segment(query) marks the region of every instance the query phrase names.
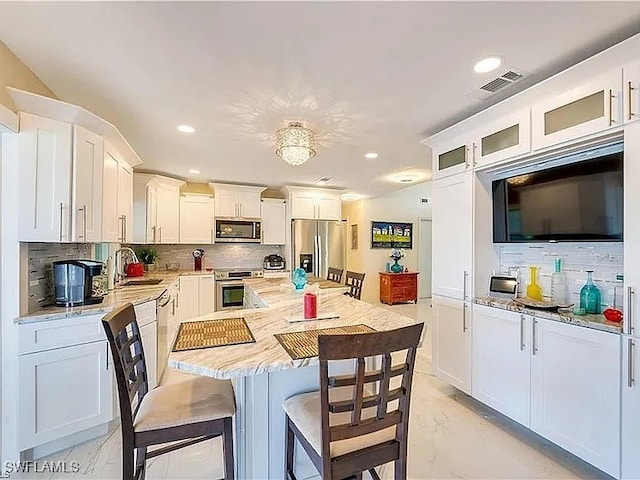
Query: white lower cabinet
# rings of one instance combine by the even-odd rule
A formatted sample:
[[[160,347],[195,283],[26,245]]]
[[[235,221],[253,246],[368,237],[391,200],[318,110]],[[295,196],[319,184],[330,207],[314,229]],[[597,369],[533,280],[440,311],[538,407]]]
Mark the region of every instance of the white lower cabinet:
[[[472,333],[471,324],[471,308],[468,302],[440,297],[433,297],[434,321],[433,346],[434,367],[437,377],[449,383],[455,387],[467,393],[471,394]]]
[[[525,426],[530,426],[530,368],[531,360],[530,327],[531,321],[530,317],[514,312],[484,306],[474,305],[473,310],[473,360],[472,391],[475,398]]]
[[[179,277],[178,308],[178,317],[180,322],[189,321],[196,317],[215,312],[215,284],[213,275],[189,275]]]
[[[638,451],[640,444],[640,382],[638,382],[638,373],[640,369],[640,355],[638,355],[638,347],[640,347],[640,338],[622,337],[622,412],[621,435],[621,478],[627,480],[640,478],[640,455]]]
[[[532,321],[531,390],[531,429],[598,468],[615,477],[619,476],[620,428],[620,369],[621,343],[619,335],[537,318]]]
[[[156,387],[158,382],[158,378],[157,367],[158,369],[157,354],[158,347],[157,342],[157,322],[153,322],[140,327],[140,334],[142,342],[145,359],[149,389],[152,389]]]
[[[106,340],[92,343],[71,346],[19,356],[18,364],[19,372],[19,448],[23,450],[47,443],[108,422],[112,419],[112,364]]]

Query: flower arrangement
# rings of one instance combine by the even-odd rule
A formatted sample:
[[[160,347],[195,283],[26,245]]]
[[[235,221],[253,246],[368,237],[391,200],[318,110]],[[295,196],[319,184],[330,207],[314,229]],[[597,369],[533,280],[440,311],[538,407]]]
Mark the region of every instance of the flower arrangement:
[[[403,257],[405,256],[403,250],[397,248],[393,248],[391,251],[389,256],[397,262],[399,260]]]

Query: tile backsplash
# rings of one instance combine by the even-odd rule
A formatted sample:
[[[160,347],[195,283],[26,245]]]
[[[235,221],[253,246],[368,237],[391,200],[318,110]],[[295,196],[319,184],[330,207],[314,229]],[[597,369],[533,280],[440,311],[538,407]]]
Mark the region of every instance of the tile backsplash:
[[[157,264],[159,269],[165,269],[167,264],[178,263],[181,270],[191,270],[194,266],[194,260],[191,252],[197,248],[201,248],[206,251],[203,260],[203,268],[262,268],[264,257],[270,254],[284,254],[284,246],[279,246],[252,244],[175,245],[154,244],[145,246],[141,245],[129,245],[136,251],[144,247],[154,248],[158,254]]]
[[[570,301],[575,304],[579,304],[579,293],[587,278],[586,270],[594,270],[594,283],[600,288],[603,306],[616,304],[621,309],[623,304],[622,291],[622,281],[616,280],[616,275],[623,273],[623,243],[555,243],[533,244],[512,244],[499,246],[500,272],[507,273],[510,267],[518,267],[520,272],[520,292],[526,292],[526,286],[529,282],[529,266],[539,266],[538,279],[544,298],[549,300],[551,291],[551,276],[554,271],[554,261],[557,257],[562,259],[562,269],[565,273]]]
[[[70,259],[92,259],[93,250],[91,244],[69,243],[28,243],[28,313],[33,312],[45,306],[53,304],[55,299],[52,264],[55,261]]]

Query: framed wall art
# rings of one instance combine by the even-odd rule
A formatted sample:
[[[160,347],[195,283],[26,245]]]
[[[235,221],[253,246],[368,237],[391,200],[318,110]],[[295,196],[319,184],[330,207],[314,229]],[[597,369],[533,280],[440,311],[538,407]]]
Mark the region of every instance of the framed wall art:
[[[412,249],[413,229],[413,223],[388,222],[380,221],[372,221],[371,232],[371,248],[395,248]]]

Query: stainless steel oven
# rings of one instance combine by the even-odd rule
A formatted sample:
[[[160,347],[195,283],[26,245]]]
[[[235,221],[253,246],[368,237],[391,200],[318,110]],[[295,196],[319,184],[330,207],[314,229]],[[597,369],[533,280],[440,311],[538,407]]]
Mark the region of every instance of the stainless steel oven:
[[[252,220],[217,219],[216,220],[216,231],[215,242],[261,243],[261,222]]]
[[[263,277],[263,270],[246,270],[242,271],[234,270],[215,270],[216,294],[216,311],[239,309],[243,309],[244,297],[244,278]]]

